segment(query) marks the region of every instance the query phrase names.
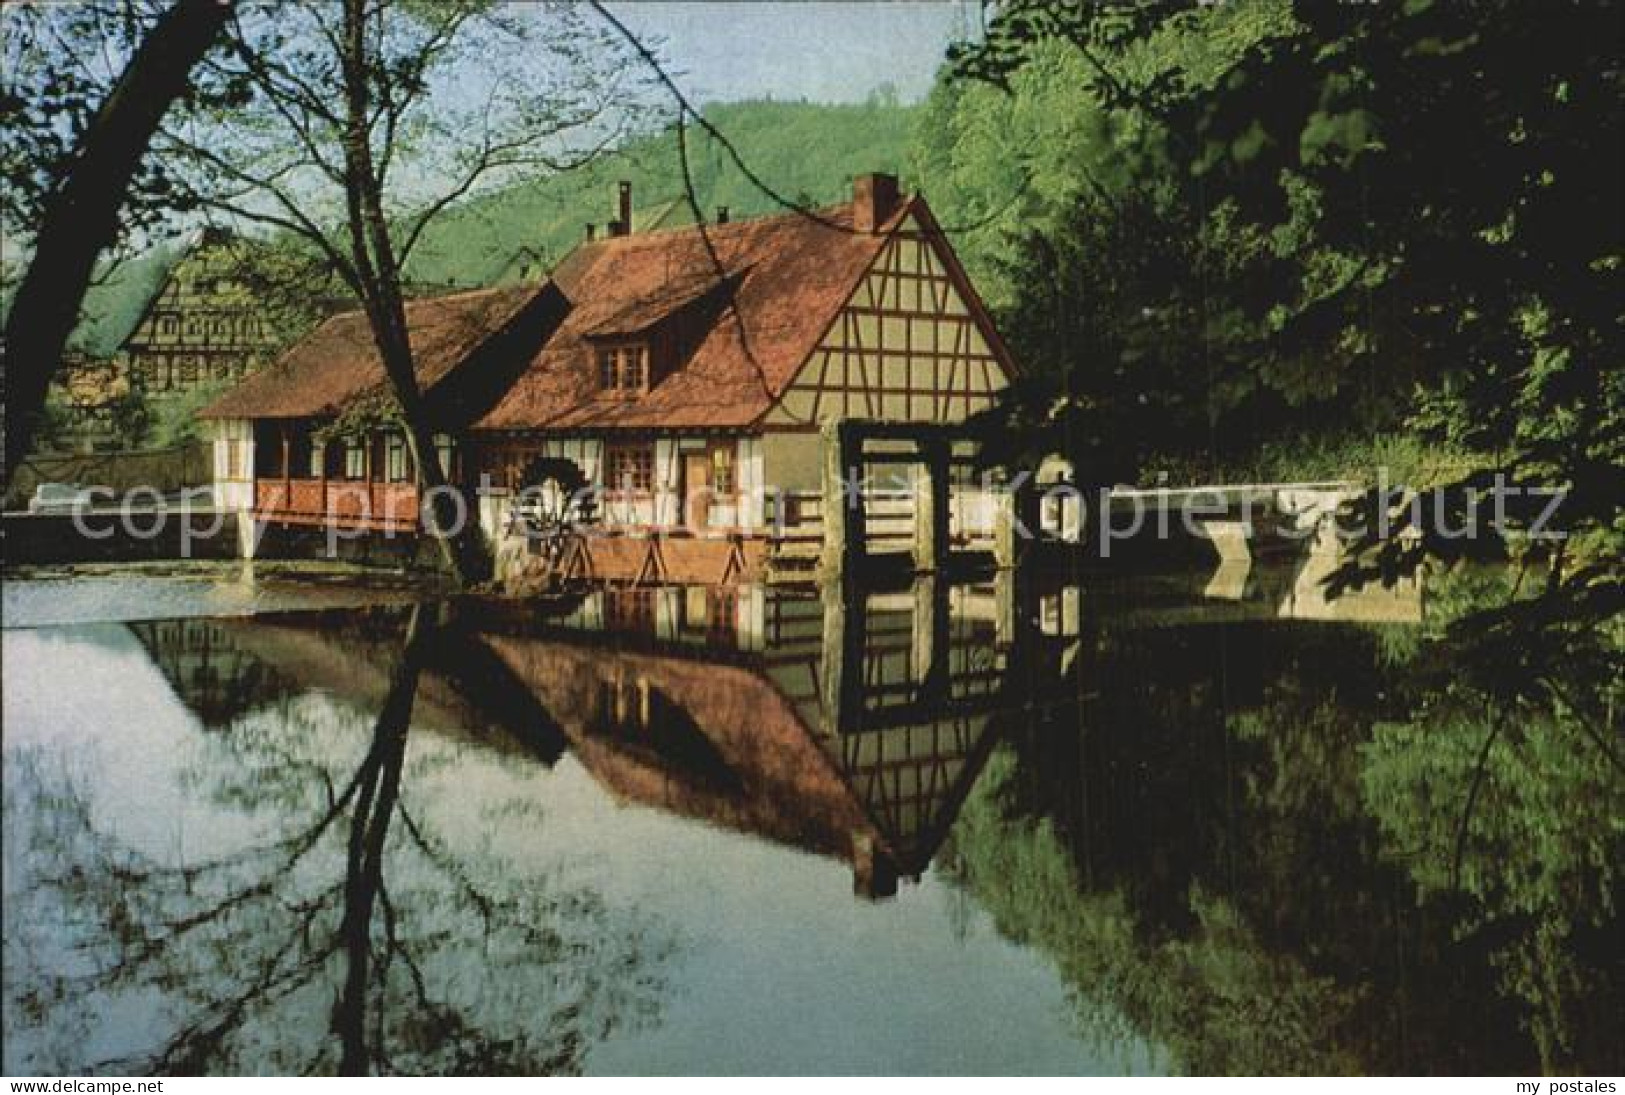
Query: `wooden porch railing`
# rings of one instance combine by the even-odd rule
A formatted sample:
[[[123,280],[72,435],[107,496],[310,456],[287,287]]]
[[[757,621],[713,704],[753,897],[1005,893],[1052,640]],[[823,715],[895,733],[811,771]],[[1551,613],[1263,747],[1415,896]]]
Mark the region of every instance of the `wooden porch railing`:
[[[257,479],[255,483],[254,512],[257,519],[276,523],[324,526],[328,525],[377,531],[412,532],[417,530],[419,521],[418,493],[415,484],[309,479]]]

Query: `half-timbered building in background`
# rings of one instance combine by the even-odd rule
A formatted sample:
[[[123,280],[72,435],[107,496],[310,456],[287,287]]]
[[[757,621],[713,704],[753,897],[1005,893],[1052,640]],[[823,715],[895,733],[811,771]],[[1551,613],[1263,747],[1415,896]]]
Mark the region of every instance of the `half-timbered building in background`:
[[[634,234],[627,190],[609,235],[577,247],[544,283],[415,301],[408,316],[420,374],[454,479],[514,492],[539,458],[570,461],[603,494],[599,522],[608,531],[756,541],[766,532],[771,500],[782,492],[816,490],[822,473],[820,429],[833,420],[952,425],[989,406],[1014,373],[1010,356],[923,197],[902,195],[894,177],[870,174],[855,181],[851,202],[821,211]],[[383,373],[361,316],[351,313],[328,320],[276,364],[223,396],[203,413],[214,421],[220,501],[251,511],[257,521],[297,526],[349,521],[377,530],[406,530],[418,520],[413,479],[401,435],[386,428],[337,441],[331,424],[383,389]]]
[[[85,308],[88,318],[74,334],[75,349],[65,353],[54,375],[50,403],[61,412],[59,421],[39,438],[42,450],[91,451],[142,447],[145,418],[165,400],[178,399],[199,388],[217,388],[225,382],[239,379],[272,360],[277,342],[262,304],[245,279],[255,244],[220,229],[204,228],[172,250],[156,249],[149,258],[158,267],[141,294],[110,303],[111,291]]]
[[[149,395],[163,396],[241,378],[270,361],[276,344],[275,334],[244,277],[248,243],[221,229],[205,228],[171,268],[120,347],[132,379]]]

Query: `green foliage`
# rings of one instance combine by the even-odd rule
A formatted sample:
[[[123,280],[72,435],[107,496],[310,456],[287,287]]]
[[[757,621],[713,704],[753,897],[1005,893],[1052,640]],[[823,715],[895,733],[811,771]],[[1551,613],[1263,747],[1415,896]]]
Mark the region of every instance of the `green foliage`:
[[[120,448],[137,449],[144,447],[150,439],[154,424],[154,414],[152,406],[145,393],[137,385],[114,397],[105,407],[113,443]]]
[[[179,255],[179,247],[160,245],[113,266],[88,289],[82,309],[81,320],[70,339],[69,346],[88,355],[106,357],[116,353],[142,317],[149,302],[162,286]]]
[[[138,450],[148,445],[153,436],[154,408],[141,389],[129,387],[95,407],[77,405],[62,389],[54,389],[48,393],[36,434],[36,452],[59,451],[77,447],[83,440],[87,429],[99,447],[120,450]]]
[[[1431,442],[1414,431],[1340,433],[1327,429],[1275,436],[1221,460],[1159,453],[1148,455],[1140,470],[1147,482],[1274,482],[1346,480],[1371,487],[1383,482],[1425,489],[1456,481],[1467,473],[1493,466],[1493,459],[1460,446]]]
[[[69,340],[69,349],[93,358],[110,358],[117,354],[144,316],[150,303],[183,262],[201,261],[240,284],[240,292],[246,294],[283,344],[297,338],[335,305],[348,306],[347,290],[326,265],[298,242],[284,237],[261,239],[230,237],[229,246],[195,249],[188,238],[175,238],[107,265],[87,291],[78,324]],[[12,282],[7,281],[0,304],[9,309]]]
[[[669,132],[633,138],[617,151],[578,170],[532,177],[482,194],[448,210],[427,229],[406,272],[417,292],[483,286],[540,277],[582,240],[586,222],[602,224],[613,217],[616,182],[634,181],[639,228],[689,223],[674,136]],[[737,146],[748,164],[783,193],[801,196],[818,205],[845,201],[850,177],[868,171],[907,171],[903,159],[919,109],[878,98],[861,106],[760,101],[712,105],[706,115]],[[334,306],[353,307],[349,291],[309,247],[286,235],[254,242],[234,271],[287,340],[298,337]],[[183,253],[181,243],[161,244],[112,267],[90,291],[71,346],[94,357],[117,352]],[[708,217],[722,204],[736,217],[776,212],[773,202],[749,184],[710,137],[697,130],[689,134],[690,155],[701,207]]]
[[[227,276],[238,301],[251,304],[264,321],[272,344],[268,352],[275,355],[298,339],[329,313],[356,307],[353,295],[337,273],[307,242],[283,234],[267,239],[233,239],[229,250],[217,260],[219,272]]]
[[[1159,22],[1148,6],[1122,12],[1111,6],[1072,38],[1057,32],[1068,14],[1015,4],[1010,17],[1031,34],[1016,41],[995,26],[983,51],[964,54],[930,101],[918,158],[932,170],[932,196],[944,221],[974,225],[956,240],[973,275],[978,273],[1027,378],[987,424],[996,462],[1029,463],[1045,451],[1066,450],[1095,482],[1133,480],[1177,464],[1221,466],[1248,459],[1257,440],[1325,418],[1328,401],[1381,404],[1391,421],[1397,398],[1329,380],[1320,357],[1268,343],[1281,321],[1279,308],[1251,312],[1225,293],[1226,286],[1278,293],[1283,283],[1282,264],[1304,247],[1302,223],[1313,206],[1308,194],[1299,194],[1295,222],[1269,232],[1238,217],[1235,208],[1191,177],[1185,138],[1141,102],[1171,82],[1208,95],[1255,45],[1290,33],[1295,24],[1284,3],[1257,3],[1172,13]],[[1339,264],[1322,255],[1313,272],[1316,282],[1333,279]],[[995,72],[978,62],[1013,49]],[[966,82],[966,74],[993,77],[990,83]],[[1240,151],[1256,156],[1253,138]]]
[[[1525,5],[1076,5],[1027,0],[1002,6],[985,42],[959,51],[949,80],[932,98],[924,159],[948,175],[945,218],[995,205],[1034,181],[1008,217],[963,241],[971,266],[1005,271],[993,294],[1013,345],[1046,381],[1025,386],[998,425],[1105,462],[1110,472],[1158,458],[1225,466],[1275,435],[1417,430],[1461,448],[1504,455],[1508,469],[1532,482],[1571,484],[1576,519],[1613,523],[1618,489],[1604,470],[1625,461],[1620,370],[1621,291],[1619,11],[1595,4],[1544,12]]]
[[[690,223],[675,134],[669,130],[633,138],[616,150],[577,169],[540,176],[480,195],[448,210],[427,228],[406,271],[411,280],[423,285],[480,286],[540,277],[584,239],[586,223],[602,225],[614,218],[616,183],[624,179],[634,183],[634,222],[639,230]],[[705,117],[728,137],[754,171],[782,194],[804,196],[817,205],[847,201],[850,177],[867,171],[900,170],[915,110],[878,99],[862,105],[834,105],[756,101],[711,105]],[[773,201],[748,182],[715,141],[695,126],[686,135],[697,198],[706,218],[725,205],[734,217],[779,212]]]
[[[1625,235],[1622,231],[1620,9],[1600,4],[1537,8],[1511,0],[1482,4],[1089,4],[1020,0],[1002,5],[984,41],[961,49],[929,105],[922,158],[946,176],[944,219],[1011,206],[962,241],[972,267],[992,272],[1003,331],[1029,373],[981,423],[993,462],[1029,466],[1047,452],[1067,452],[1087,482],[1375,477],[1428,491],[1403,536],[1372,537],[1333,580],[1333,589],[1413,573],[1420,561],[1506,554],[1507,537],[1448,535],[1479,493],[1497,484],[1518,488],[1496,519],[1517,551],[1547,561],[1542,603],[1476,610],[1459,637],[1491,675],[1486,687],[1537,683],[1578,631],[1598,631],[1625,607],[1625,520],[1619,471],[1625,462]],[[1359,507],[1369,531],[1406,496],[1371,490]],[[1546,502],[1539,492],[1563,492],[1553,541],[1531,536]],[[1612,652],[1586,651],[1590,664],[1617,672],[1618,635]]]
[[[169,5],[144,0],[120,3],[82,1],[69,4],[9,4],[0,9],[0,116],[6,120],[6,140],[0,143],[0,221],[6,225],[6,246],[14,247],[31,238],[39,223],[45,202],[74,168],[80,143],[138,44],[147,38]],[[196,208],[194,200],[177,186],[172,163],[150,155],[140,160],[120,211],[120,235],[154,227],[180,211]]]
[[[51,391],[48,395],[36,428],[37,448],[47,452],[65,447],[69,440],[77,417],[75,409],[65,394],[59,391]]]
[[[1269,232],[1298,222],[1318,255],[1339,256],[1364,273],[1288,312],[1272,342],[1321,353],[1348,346],[1343,368],[1420,384],[1425,393],[1452,399],[1454,435],[1479,450],[1507,451],[1511,471],[1532,482],[1571,484],[1570,518],[1604,519],[1619,499],[1603,470],[1624,460],[1625,406],[1617,376],[1621,357],[1621,166],[1617,156],[1623,83],[1616,57],[1620,12],[1590,4],[1547,12],[1510,2],[1473,7],[1421,3],[1394,7],[1304,6],[1301,30],[1249,55],[1214,97],[1174,96],[1166,105],[1174,124],[1204,148],[1195,165],[1200,183],[1233,202],[1240,218]],[[1236,155],[1233,141],[1261,126],[1265,135],[1260,156]],[[1306,213],[1293,207],[1294,190],[1314,196]],[[1300,282],[1307,285],[1313,265],[1299,261]],[[1273,302],[1243,300],[1256,311]]]
[[[180,254],[180,248],[173,244],[160,244],[142,252],[106,266],[86,292],[79,323],[70,338],[67,348],[87,356],[105,358],[115,354],[140,320],[150,300],[160,289]],[[16,282],[8,273],[7,282],[0,289],[0,317],[8,313]]]
[[[150,409],[151,422],[147,437],[150,444],[158,448],[173,448],[202,442],[207,436],[207,425],[196,414],[236,382],[230,381],[216,381],[208,384],[201,384],[178,394],[161,396],[148,396],[147,403]]]

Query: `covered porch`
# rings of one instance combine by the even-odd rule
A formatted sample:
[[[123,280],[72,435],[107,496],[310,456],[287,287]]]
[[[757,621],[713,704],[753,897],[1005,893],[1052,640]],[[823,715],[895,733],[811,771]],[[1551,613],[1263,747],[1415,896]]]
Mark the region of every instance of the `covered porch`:
[[[331,526],[392,534],[418,532],[420,506],[416,472],[404,432],[386,427],[343,437],[324,435],[325,421],[307,420],[259,420],[253,423],[252,514],[260,522],[297,526]],[[457,481],[457,450],[449,436],[437,435],[437,452],[449,480]]]

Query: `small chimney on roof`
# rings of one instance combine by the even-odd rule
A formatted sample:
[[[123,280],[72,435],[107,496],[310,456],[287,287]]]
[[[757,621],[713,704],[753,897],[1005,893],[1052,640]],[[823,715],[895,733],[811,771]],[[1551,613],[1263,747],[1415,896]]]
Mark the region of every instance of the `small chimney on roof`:
[[[725,205],[719,205],[716,210],[716,224],[725,224],[729,223],[729,207]]]
[[[630,235],[632,222],[632,185],[630,181],[623,180],[618,183],[618,219],[612,227],[610,235],[625,236]]]
[[[894,215],[899,206],[899,185],[896,176],[879,173],[871,173],[855,177],[853,185],[853,225],[856,232],[874,233]]]
[[[585,225],[585,238],[588,243],[594,242],[596,236],[596,225],[590,222]]]

